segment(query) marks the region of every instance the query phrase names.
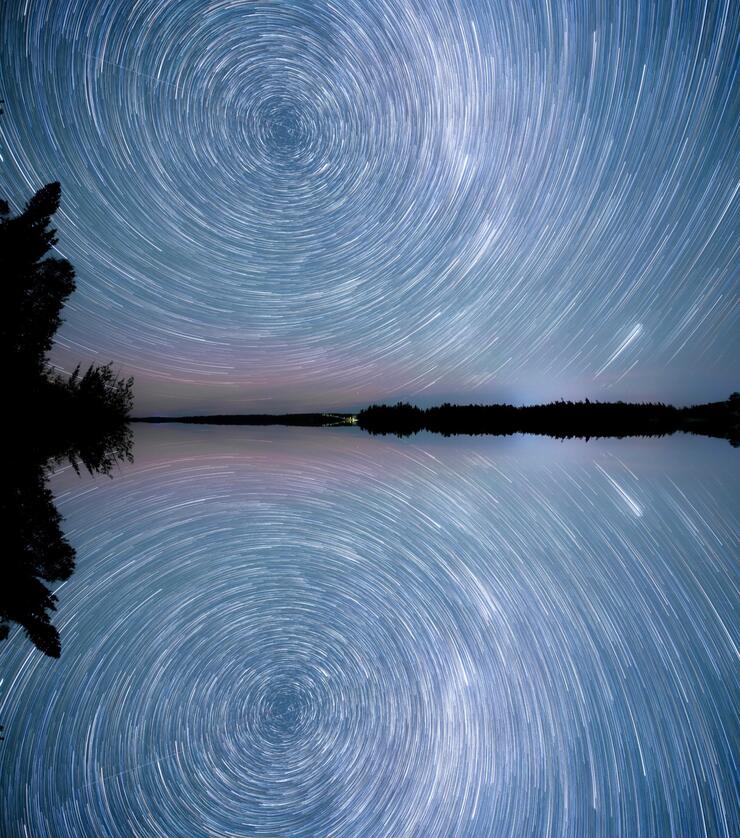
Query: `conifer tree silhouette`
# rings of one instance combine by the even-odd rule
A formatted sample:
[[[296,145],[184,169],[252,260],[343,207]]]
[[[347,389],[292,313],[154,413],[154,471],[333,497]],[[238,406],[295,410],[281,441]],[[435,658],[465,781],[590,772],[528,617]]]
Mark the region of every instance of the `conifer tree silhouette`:
[[[9,363],[16,382],[22,381],[27,385],[37,382],[44,371],[47,353],[51,348],[54,335],[61,323],[61,311],[66,301],[75,289],[75,272],[68,260],[48,254],[57,243],[56,230],[50,227],[52,216],[58,211],[61,195],[60,183],[51,183],[38,190],[20,214],[11,217],[7,202],[3,201],[0,207],[0,252],[2,256],[4,301],[0,323],[0,346],[4,357]]]

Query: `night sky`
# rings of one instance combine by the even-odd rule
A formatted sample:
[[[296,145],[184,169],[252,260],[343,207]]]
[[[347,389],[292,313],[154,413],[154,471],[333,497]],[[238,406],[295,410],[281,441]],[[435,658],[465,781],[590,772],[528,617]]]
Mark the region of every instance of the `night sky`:
[[[52,491],[76,571],[63,581],[26,557],[0,572],[0,584],[44,576],[58,601],[51,618],[63,648],[59,659],[43,654],[16,623],[0,647],[0,834],[10,836],[385,838],[601,838],[738,836],[738,457],[726,440],[691,437],[560,441],[523,435],[374,437],[357,428],[221,427],[138,423],[108,478],[57,460],[8,471]],[[0,0],[0,194],[17,212],[41,185],[62,182],[58,251],[73,263],[78,279],[49,361],[60,370],[112,361],[117,374],[135,377],[135,415],[352,410],[377,402],[541,402],[561,397],[693,403],[724,399],[739,389],[738,246],[740,1],[723,0]],[[44,540],[44,527],[28,527],[30,548]]]
[[[78,290],[70,302],[52,359],[62,368],[111,360],[136,379],[137,413],[348,408],[386,399],[531,402],[554,397],[659,398],[683,403],[725,397],[738,386],[734,362],[740,349],[736,308],[738,95],[737,78],[740,4],[728,2],[437,0],[269,0],[131,0],[4,0],[0,14],[0,94],[7,102],[0,123],[0,186],[16,209],[45,181],[62,181],[59,249],[77,268]]]

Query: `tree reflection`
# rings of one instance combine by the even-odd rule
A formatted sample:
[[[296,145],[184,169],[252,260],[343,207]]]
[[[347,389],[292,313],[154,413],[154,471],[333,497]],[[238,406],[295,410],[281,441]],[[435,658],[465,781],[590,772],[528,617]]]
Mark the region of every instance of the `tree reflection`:
[[[59,657],[62,648],[59,633],[51,620],[58,599],[49,586],[70,578],[75,566],[75,551],[62,530],[62,519],[48,485],[48,477],[63,461],[69,461],[77,471],[81,465],[92,474],[110,475],[116,463],[132,459],[131,431],[126,423],[119,423],[107,428],[66,435],[65,444],[49,445],[54,434],[35,435],[28,426],[18,430],[14,440],[15,452],[6,466],[0,486],[0,511],[6,523],[7,542],[0,578],[0,640],[6,639],[13,622],[23,627],[28,637],[41,652],[52,657]]]

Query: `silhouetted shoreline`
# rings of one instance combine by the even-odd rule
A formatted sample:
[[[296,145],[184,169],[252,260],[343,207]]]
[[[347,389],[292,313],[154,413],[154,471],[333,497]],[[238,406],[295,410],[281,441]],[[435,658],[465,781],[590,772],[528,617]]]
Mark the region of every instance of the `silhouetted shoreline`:
[[[481,405],[444,405],[423,409],[404,402],[393,405],[373,405],[356,414],[340,413],[254,414],[223,414],[171,417],[152,416],[132,418],[132,422],[161,424],[167,423],[245,426],[276,425],[314,427],[330,427],[354,425],[372,434],[406,436],[422,431],[451,435],[506,435],[524,433],[564,438],[582,438],[646,436],[664,436],[678,431],[727,439],[734,445],[740,444],[740,396],[733,394],[728,400],[680,408],[660,403],[592,402],[555,402],[550,404],[519,407],[505,404]]]
[[[374,405],[357,414],[357,425],[371,434],[390,434],[408,436],[424,430],[445,435],[507,435],[523,433],[565,438],[634,437],[664,436],[678,431],[727,439],[735,446],[740,444],[740,395],[735,393],[728,400],[681,408],[661,403],[573,402],[560,401],[549,404],[519,407],[505,404],[487,405],[457,405],[445,404],[424,410],[403,402],[393,406]]]

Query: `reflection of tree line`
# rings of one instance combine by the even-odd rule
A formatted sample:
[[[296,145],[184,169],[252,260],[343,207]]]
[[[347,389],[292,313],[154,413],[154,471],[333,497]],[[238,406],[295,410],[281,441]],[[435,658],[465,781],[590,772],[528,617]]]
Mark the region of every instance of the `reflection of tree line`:
[[[564,438],[659,436],[681,431],[728,439],[735,446],[740,444],[740,394],[735,393],[726,401],[681,408],[663,404],[611,402],[555,402],[550,404],[520,407],[509,405],[456,405],[446,404],[424,410],[404,402],[392,406],[374,405],[357,414],[357,425],[372,434],[392,434],[406,436],[425,430],[446,435],[469,434],[509,435],[515,433],[529,433]]]
[[[91,473],[109,474],[115,462],[131,458],[131,440],[129,428],[125,424],[121,427],[101,428],[84,438],[66,442],[68,447],[61,446],[46,460],[30,440],[13,441],[17,449],[3,475],[0,503],[7,530],[6,535],[7,544],[0,579],[0,640],[7,637],[11,622],[23,626],[29,638],[45,654],[58,658],[61,647],[58,631],[51,623],[51,612],[55,609],[56,597],[46,584],[68,580],[74,569],[76,553],[63,534],[61,527],[62,518],[55,506],[53,496],[47,484],[48,475],[62,460],[69,459],[75,466],[82,462]]]
[[[60,637],[50,620],[56,601],[47,584],[68,579],[74,568],[75,552],[61,531],[61,519],[46,481],[50,471],[68,459],[76,470],[83,466],[91,473],[109,474],[116,463],[131,458],[131,436],[127,421],[132,404],[132,380],[118,379],[110,365],[92,366],[83,374],[78,367],[70,377],[52,371],[47,359],[65,302],[75,288],[73,268],[66,259],[48,255],[58,240],[49,224],[60,203],[60,184],[51,184],[38,191],[20,214],[12,216],[7,203],[0,200],[0,249],[5,299],[0,318],[0,344],[6,364],[6,386],[15,403],[6,410],[7,446],[10,451],[0,487],[0,512],[5,520],[9,547],[5,552],[0,587],[0,639],[7,638],[11,623],[22,625],[30,639],[45,654],[56,657],[60,654]]]

